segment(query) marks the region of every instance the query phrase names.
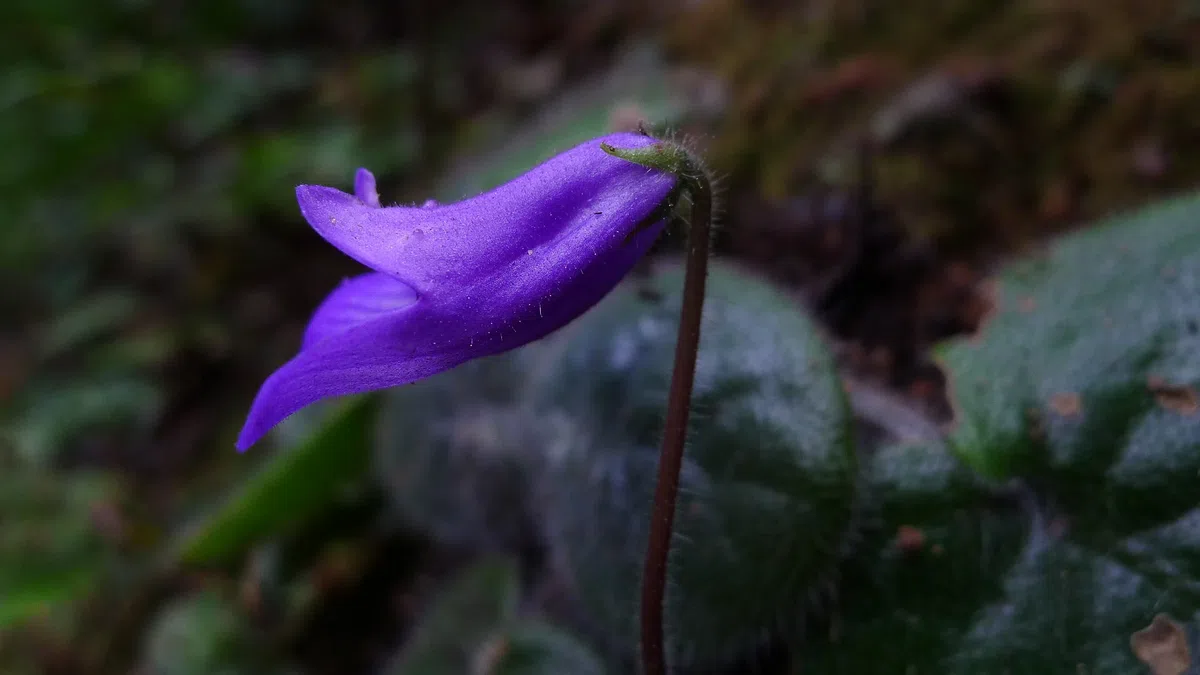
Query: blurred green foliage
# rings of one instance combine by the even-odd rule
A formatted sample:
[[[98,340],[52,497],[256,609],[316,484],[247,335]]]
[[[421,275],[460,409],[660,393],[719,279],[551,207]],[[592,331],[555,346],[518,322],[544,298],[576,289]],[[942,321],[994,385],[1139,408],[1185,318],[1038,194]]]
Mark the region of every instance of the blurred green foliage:
[[[0,536],[0,671],[21,672],[63,659],[61,666],[91,673],[141,640],[137,617],[148,591],[181,554],[190,562],[223,563],[326,508],[344,486],[336,476],[360,480],[366,464],[366,416],[349,417],[350,431],[326,430],[245,487],[212,488],[228,479],[187,476],[199,449],[228,433],[246,390],[289,341],[290,304],[309,305],[320,297],[284,278],[268,281],[282,268],[325,269],[328,282],[337,278],[336,256],[314,257],[294,208],[290,187],[301,182],[339,184],[362,164],[391,177],[408,172],[422,148],[415,119],[416,43],[366,35],[352,50],[322,48],[307,36],[353,6],[252,0],[165,6],[148,2],[14,1],[0,6],[0,147],[0,285],[0,314],[0,448],[5,460]],[[196,602],[184,601],[150,630],[150,672],[217,672],[216,647],[182,648],[209,639],[195,621],[220,634],[240,631],[237,606],[214,614],[204,594]],[[202,513],[221,491],[241,495],[196,529],[173,534],[181,512]],[[88,604],[99,594],[113,619],[100,623]],[[311,448],[322,443],[336,448],[315,455]],[[355,464],[352,435],[361,437]]]
[[[339,499],[344,491],[357,485],[368,468],[371,444],[370,430],[376,418],[374,400],[369,398],[352,399],[325,417],[310,436],[267,462],[259,472],[244,479],[237,487],[237,492],[213,512],[206,514],[172,546],[172,557],[182,564],[201,565],[217,563],[246,552],[265,538],[288,534],[306,519]]]
[[[300,257],[293,266],[314,260],[290,240],[301,234],[289,187],[301,182],[342,184],[363,164],[388,177],[409,171],[421,148],[414,118],[416,69],[412,42],[382,48],[367,44],[342,59],[300,37],[335,6],[286,2],[225,2],[169,8],[145,3],[16,0],[0,9],[6,67],[0,75],[0,217],[8,224],[0,233],[0,285],[21,292],[2,294],[0,309],[7,317],[0,353],[8,370],[3,382],[5,436],[27,460],[45,463],[89,437],[89,456],[133,440],[141,450],[163,433],[160,420],[203,385],[203,372],[262,359],[263,345],[243,347],[247,312],[260,315],[259,340],[285,313],[271,307],[288,301],[285,288],[257,265]],[[271,234],[284,221],[293,234]]]
[[[8,462],[0,479],[0,575],[0,630],[24,619],[45,615],[56,605],[86,596],[114,563],[114,547],[121,535],[119,523],[110,520],[119,508],[117,484],[105,476],[78,474],[65,479],[45,471],[19,466]]]
[[[179,599],[164,607],[148,628],[141,656],[142,666],[147,672],[164,675],[237,675],[266,672],[255,666],[256,659],[261,662],[263,654],[257,654],[250,627],[235,605],[227,602],[215,592],[205,591]]]
[[[409,640],[408,646],[383,671],[388,675],[455,675],[462,673],[485,675],[549,675],[553,673],[571,673],[575,675],[602,675],[601,663],[581,644],[567,634],[537,620],[518,618],[519,588],[516,570],[511,560],[500,558],[485,558],[462,572],[439,596]]]

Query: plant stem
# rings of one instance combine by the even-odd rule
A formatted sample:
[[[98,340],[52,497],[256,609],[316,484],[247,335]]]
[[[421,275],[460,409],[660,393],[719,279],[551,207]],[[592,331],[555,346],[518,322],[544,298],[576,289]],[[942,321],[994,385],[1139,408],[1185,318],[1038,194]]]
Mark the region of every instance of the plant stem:
[[[681,468],[682,464],[699,343],[710,243],[712,193],[708,179],[701,177],[691,188],[692,215],[688,237],[688,249],[681,312],[672,379],[668,396],[664,434],[643,574],[641,602],[641,650],[644,675],[666,675],[664,628],[666,576]]]

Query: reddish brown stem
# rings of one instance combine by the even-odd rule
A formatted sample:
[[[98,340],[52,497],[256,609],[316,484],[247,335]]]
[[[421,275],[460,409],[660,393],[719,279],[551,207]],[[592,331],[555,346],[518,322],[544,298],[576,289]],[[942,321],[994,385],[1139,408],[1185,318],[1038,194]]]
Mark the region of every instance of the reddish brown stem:
[[[643,575],[641,603],[641,650],[644,675],[666,675],[664,628],[666,577],[681,468],[683,459],[695,370],[698,353],[710,241],[712,194],[707,180],[701,179],[691,191],[692,207],[682,305],[672,378],[668,398],[665,426]]]

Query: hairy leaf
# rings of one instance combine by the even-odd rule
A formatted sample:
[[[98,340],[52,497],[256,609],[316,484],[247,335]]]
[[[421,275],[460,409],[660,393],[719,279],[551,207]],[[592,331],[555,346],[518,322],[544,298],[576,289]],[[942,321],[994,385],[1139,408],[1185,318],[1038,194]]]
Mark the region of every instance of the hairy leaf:
[[[673,663],[725,660],[756,644],[773,628],[797,622],[827,584],[852,535],[856,494],[856,463],[851,449],[850,416],[831,358],[809,322],[792,301],[761,282],[722,264],[710,273],[690,429],[669,569],[667,640]],[[632,280],[554,340],[563,351],[541,375],[540,408],[574,421],[546,457],[545,513],[555,556],[569,573],[582,600],[614,651],[628,654],[636,647],[639,587],[680,305],[682,271],[672,266],[649,280]]]

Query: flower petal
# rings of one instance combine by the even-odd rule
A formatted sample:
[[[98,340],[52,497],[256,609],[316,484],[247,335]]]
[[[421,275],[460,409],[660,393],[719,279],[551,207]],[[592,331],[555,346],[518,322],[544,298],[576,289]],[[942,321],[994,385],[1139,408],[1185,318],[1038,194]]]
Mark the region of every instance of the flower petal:
[[[372,262],[377,256],[378,249],[387,247],[395,232],[395,224],[386,217],[379,215],[394,210],[371,207],[355,196],[334,188],[322,186],[303,185],[296,187],[296,196],[302,215],[321,236],[348,256],[367,266],[379,270]]]
[[[375,318],[353,326],[331,337],[314,342],[269,377],[260,389],[237,441],[238,450],[247,449],[278,423],[302,408],[324,398],[374,391],[415,381],[450,368],[475,356],[449,345],[440,345],[426,336],[436,333],[436,325],[445,322],[423,309],[420,302],[401,309],[383,313]]]
[[[437,288],[467,288],[505,268],[523,266],[526,254],[563,246],[568,238],[582,246],[568,263],[578,269],[601,250],[619,246],[637,225],[659,207],[675,185],[675,177],[606,154],[599,146],[605,142],[624,148],[640,147],[655,142],[650,138],[634,134],[615,134],[576,146],[501,186],[470,199],[452,204],[426,207],[368,207],[361,199],[329,187],[301,186],[295,191],[303,216],[318,233],[345,254],[375,270],[388,273],[410,284],[424,297]]]
[[[371,172],[364,168],[359,168],[356,173],[355,180],[355,196],[367,205],[373,207],[379,208],[381,205],[378,193],[376,187],[376,182],[375,178]]]
[[[302,349],[345,332],[355,327],[390,313],[406,309],[416,302],[418,297],[415,291],[405,283],[381,273],[369,273],[346,280],[324,300],[312,317],[303,338]]]
[[[444,306],[418,297],[409,286],[385,274],[369,273],[346,281],[330,295],[314,315],[299,354],[269,377],[260,389],[236,444],[239,450],[246,450],[279,422],[309,404],[325,398],[367,392],[407,384],[450,369],[469,360],[504,352],[541,338],[564,326],[605,296],[628,273],[662,231],[666,221],[660,221],[638,232],[620,251],[606,257],[606,264],[586,274],[569,274],[560,279],[534,278],[496,286],[493,292],[453,296]],[[548,250],[539,264],[555,266],[560,258]]]
[[[322,186],[299,186],[295,192],[303,215],[319,234],[342,252],[377,271],[349,280],[331,294],[314,315],[299,353],[263,383],[237,443],[244,450],[276,424],[303,407],[324,398],[366,392],[414,382],[468,361],[519,347],[561,328],[605,296],[650,248],[664,227],[665,201],[676,185],[675,176],[608,155],[598,146],[605,142],[620,148],[642,147],[655,141],[640,135],[616,134],[582,144],[555,157],[503,186],[465,201],[447,205],[428,203],[421,207],[379,207],[372,174],[360,169],[355,180],[355,195]]]

